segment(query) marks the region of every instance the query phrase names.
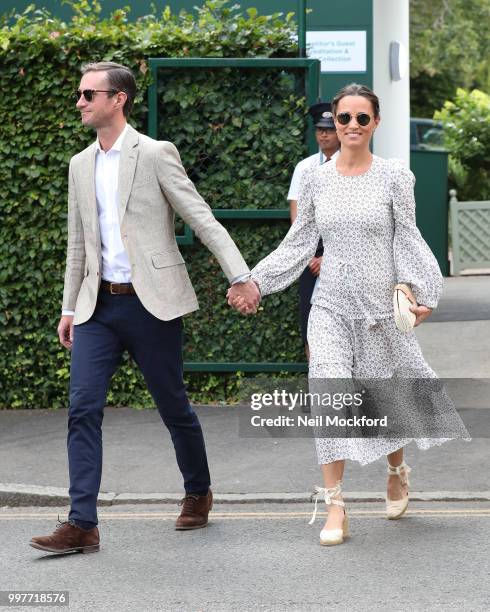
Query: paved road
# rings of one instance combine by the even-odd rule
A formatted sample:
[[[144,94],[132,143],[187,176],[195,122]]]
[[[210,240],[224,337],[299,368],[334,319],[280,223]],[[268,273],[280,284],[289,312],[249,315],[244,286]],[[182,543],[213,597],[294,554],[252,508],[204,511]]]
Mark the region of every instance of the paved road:
[[[438,307],[434,312],[430,320],[439,322],[446,321],[465,321],[490,320],[490,275],[472,275],[474,276],[450,277],[444,279],[444,291]]]
[[[285,611],[328,610],[410,612],[459,610],[476,612],[488,610],[488,577],[490,504],[411,504],[410,514],[400,521],[385,521],[381,504],[349,505],[352,536],[343,546],[322,547],[316,542],[322,522],[321,516],[312,527],[307,524],[311,514],[311,504],[215,506],[209,528],[192,532],[176,532],[172,525],[177,514],[174,506],[127,506],[102,509],[99,513],[103,547],[98,554],[60,556],[44,554],[26,545],[31,536],[52,530],[58,512],[66,512],[65,508],[0,508],[2,544],[0,551],[1,588],[16,590],[65,589],[70,591],[70,610],[83,611],[127,610],[182,612]]]
[[[198,407],[197,411],[205,433],[214,491],[227,494],[302,493],[312,490],[314,484],[321,483],[313,439],[241,438],[238,431],[237,407]],[[155,410],[106,409],[104,421],[104,463],[102,491],[120,493],[179,493],[183,489],[169,435]],[[66,449],[66,411],[0,411],[0,483],[15,483],[68,488],[68,475]],[[413,469],[411,477],[413,491],[489,491],[488,464],[489,437],[475,437],[471,442],[457,440],[420,452],[413,442],[406,449],[407,462]],[[386,462],[382,459],[361,468],[357,463],[346,462],[345,491],[383,491],[386,479]],[[482,408],[466,411],[464,418],[473,433],[488,436],[490,411]]]

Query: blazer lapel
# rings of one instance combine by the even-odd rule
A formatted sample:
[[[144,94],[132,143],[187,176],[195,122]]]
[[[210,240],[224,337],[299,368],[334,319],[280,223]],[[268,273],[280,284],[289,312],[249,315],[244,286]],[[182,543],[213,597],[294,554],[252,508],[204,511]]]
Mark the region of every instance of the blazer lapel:
[[[118,183],[119,205],[119,221],[121,225],[124,216],[131,191],[138,155],[138,132],[129,125],[128,131],[122,145],[120,158]]]
[[[92,220],[93,229],[96,236],[98,247],[100,244],[100,230],[97,205],[96,197],[95,180],[96,147],[94,143],[93,146],[89,149],[88,154],[87,166],[86,173],[84,174],[86,182],[84,192],[86,195],[87,206],[89,207]]]

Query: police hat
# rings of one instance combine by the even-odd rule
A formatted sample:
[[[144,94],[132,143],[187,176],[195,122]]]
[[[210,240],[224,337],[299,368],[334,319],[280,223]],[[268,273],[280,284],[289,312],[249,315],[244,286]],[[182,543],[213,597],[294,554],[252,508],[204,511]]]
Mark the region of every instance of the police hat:
[[[309,114],[313,117],[313,120],[315,127],[320,128],[335,129],[335,125],[333,120],[332,109],[332,104],[325,102],[321,102],[311,106],[308,110]]]

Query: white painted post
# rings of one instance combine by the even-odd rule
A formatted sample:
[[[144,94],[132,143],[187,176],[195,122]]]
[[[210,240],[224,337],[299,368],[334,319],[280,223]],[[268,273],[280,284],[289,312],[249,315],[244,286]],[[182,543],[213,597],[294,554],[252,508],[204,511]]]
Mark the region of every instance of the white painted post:
[[[409,76],[409,0],[373,0],[373,89],[380,99],[381,113],[381,122],[375,133],[373,141],[373,152],[383,158],[403,158],[408,168],[410,164],[410,111]],[[390,45],[392,49],[392,66],[390,71]],[[400,53],[396,54],[397,46],[391,43],[399,43],[398,49]],[[393,81],[392,76],[402,78]]]

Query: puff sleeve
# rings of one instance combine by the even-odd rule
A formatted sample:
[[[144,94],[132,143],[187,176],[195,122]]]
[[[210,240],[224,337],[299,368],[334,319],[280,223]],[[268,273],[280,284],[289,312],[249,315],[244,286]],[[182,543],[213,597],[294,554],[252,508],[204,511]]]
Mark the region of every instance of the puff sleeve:
[[[423,238],[416,224],[414,188],[415,178],[412,172],[399,160],[390,160],[390,171],[394,225],[394,260],[397,282],[406,284],[410,286],[418,303],[434,309],[437,305],[443,289],[443,278],[437,260]]]
[[[285,289],[299,277],[315,253],[317,248],[320,236],[315,219],[315,213],[312,194],[313,169],[308,169],[303,172],[298,199],[297,216],[285,237],[277,248],[255,266],[251,271],[252,279],[256,281],[263,296]]]

